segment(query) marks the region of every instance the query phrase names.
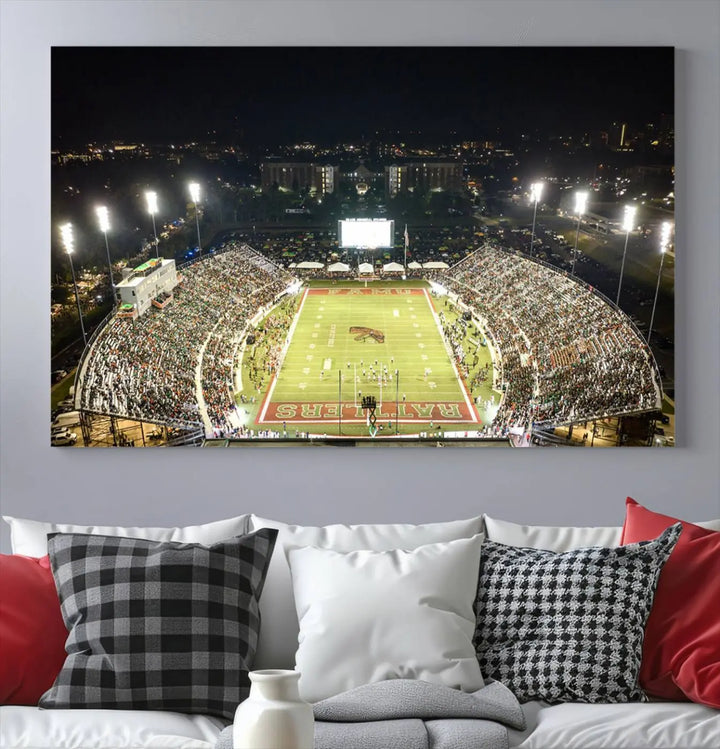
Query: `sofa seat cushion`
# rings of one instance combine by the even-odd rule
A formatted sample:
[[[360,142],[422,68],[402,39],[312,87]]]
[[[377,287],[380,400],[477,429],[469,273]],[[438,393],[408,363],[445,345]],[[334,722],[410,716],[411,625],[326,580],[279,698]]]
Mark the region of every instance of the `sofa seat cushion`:
[[[708,749],[720,746],[720,711],[691,703],[662,702],[613,704],[565,703],[551,706],[543,702],[529,702],[522,705],[527,726],[525,731],[509,730],[510,749]]]
[[[571,703],[550,706],[542,702],[530,702],[523,705],[527,726],[525,731],[509,730],[510,749],[711,749],[720,746],[720,711],[690,703],[579,704]],[[159,711],[88,710],[42,710],[28,706],[1,706],[0,711],[0,748],[5,749],[213,749],[218,735],[227,723],[218,718]]]
[[[228,723],[218,718],[159,711],[141,711],[90,709],[66,709],[44,710],[28,706],[1,706],[0,711],[0,748],[7,749],[146,749],[153,747],[168,749],[185,749],[192,742],[206,742],[212,747],[221,730]]]

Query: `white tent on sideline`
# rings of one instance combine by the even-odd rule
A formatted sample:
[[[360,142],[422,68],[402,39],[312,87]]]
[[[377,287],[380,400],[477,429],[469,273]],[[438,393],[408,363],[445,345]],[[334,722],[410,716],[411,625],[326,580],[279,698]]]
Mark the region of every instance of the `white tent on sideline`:
[[[407,265],[408,269],[414,270],[421,269],[422,265],[416,261],[412,261]]]
[[[383,273],[394,272],[404,272],[404,267],[400,264],[396,262],[391,262],[383,265]]]
[[[359,274],[364,275],[373,275],[374,271],[372,264],[368,263],[361,263],[358,268]]]
[[[311,261],[303,261],[298,263],[296,267],[298,269],[315,269],[315,270],[324,268],[324,264],[319,262]]]
[[[430,261],[423,264],[423,269],[448,269],[449,265],[442,261]]]
[[[332,264],[327,267],[327,271],[331,273],[343,272],[347,272],[350,270],[350,266],[342,262],[337,262]]]

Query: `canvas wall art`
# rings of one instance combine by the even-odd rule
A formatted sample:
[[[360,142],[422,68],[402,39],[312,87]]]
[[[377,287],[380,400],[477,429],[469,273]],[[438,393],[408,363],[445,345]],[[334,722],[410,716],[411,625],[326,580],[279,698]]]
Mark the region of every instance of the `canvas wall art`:
[[[674,446],[674,50],[669,47],[241,47],[129,48],[57,47],[52,50],[52,299],[51,444],[64,447],[461,446],[510,448]]]

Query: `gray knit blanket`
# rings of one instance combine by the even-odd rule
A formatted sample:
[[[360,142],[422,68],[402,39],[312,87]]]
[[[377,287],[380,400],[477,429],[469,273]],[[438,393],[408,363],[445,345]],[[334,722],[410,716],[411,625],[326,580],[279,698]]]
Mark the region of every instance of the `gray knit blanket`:
[[[415,680],[397,679],[365,685],[317,703],[313,706],[315,721],[315,749],[509,749],[507,727],[524,730],[525,722],[521,706],[512,693],[499,682],[492,682],[473,693],[465,693],[443,686]],[[215,749],[232,749],[232,725],[219,734]]]

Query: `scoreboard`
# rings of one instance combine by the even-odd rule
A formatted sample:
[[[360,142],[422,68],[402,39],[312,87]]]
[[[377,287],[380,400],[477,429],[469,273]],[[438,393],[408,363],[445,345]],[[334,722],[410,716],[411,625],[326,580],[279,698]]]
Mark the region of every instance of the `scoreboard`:
[[[394,221],[386,219],[359,218],[340,220],[338,224],[338,232],[339,244],[341,248],[362,248],[366,249],[385,248],[392,248],[394,244]]]

